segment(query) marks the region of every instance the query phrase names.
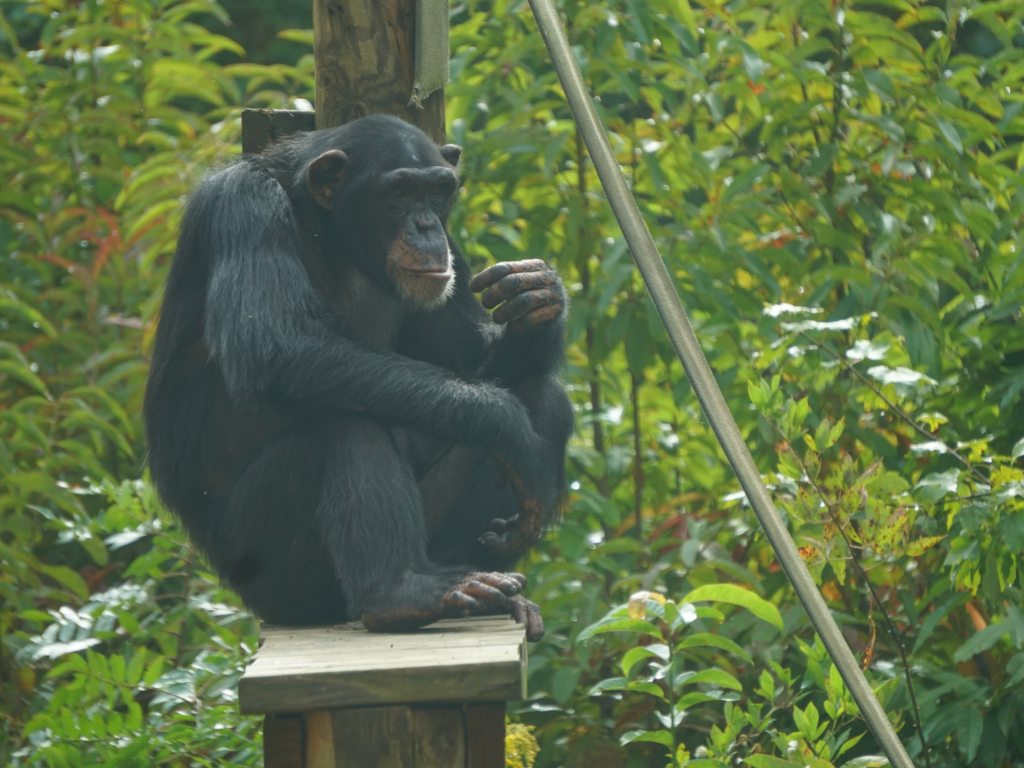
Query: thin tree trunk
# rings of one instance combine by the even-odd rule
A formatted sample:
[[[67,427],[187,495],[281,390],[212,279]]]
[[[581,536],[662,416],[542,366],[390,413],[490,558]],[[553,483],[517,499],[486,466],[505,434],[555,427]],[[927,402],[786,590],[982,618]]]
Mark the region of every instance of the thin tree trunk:
[[[581,204],[581,221],[577,235],[578,245],[577,264],[583,296],[589,300],[591,287],[590,254],[587,226],[587,215],[588,204],[587,195],[586,156],[582,138],[577,127],[576,136],[576,155],[578,188]],[[592,323],[588,323],[585,332],[585,340],[590,380],[589,386],[590,390],[593,443],[596,452],[606,459],[606,453],[603,427],[600,417],[603,409],[601,388],[598,368],[593,362],[595,338],[595,330]],[[596,486],[599,493],[606,498],[611,494],[606,469],[596,480]]]

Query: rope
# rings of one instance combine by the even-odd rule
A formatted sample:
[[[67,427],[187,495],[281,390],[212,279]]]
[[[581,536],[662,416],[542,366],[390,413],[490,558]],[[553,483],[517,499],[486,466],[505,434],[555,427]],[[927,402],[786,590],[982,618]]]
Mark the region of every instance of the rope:
[[[895,768],[915,768],[828,609],[764,485],[759,472],[722,395],[710,367],[689,322],[672,280],[623,176],[574,59],[564,31],[551,0],[530,0],[531,7],[594,166],[636,263],[705,414],[725,452],[762,527],[798,597],[879,745]]]

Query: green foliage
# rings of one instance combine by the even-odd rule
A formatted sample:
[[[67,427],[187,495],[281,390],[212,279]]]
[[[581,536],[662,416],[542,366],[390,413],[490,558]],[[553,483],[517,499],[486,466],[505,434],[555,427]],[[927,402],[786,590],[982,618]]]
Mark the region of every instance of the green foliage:
[[[1022,168],[1021,8],[998,2],[900,3],[627,1],[562,4],[567,30],[620,159],[735,416],[852,646],[885,694],[907,748],[924,764],[916,723],[920,718],[932,763],[995,765],[1024,753],[1017,700],[1024,667],[1010,619],[1021,615],[1017,444],[1022,435],[1019,278]],[[466,144],[466,188],[455,226],[478,262],[542,254],[556,262],[573,288],[568,372],[580,427],[569,457],[573,491],[564,523],[530,562],[531,593],[548,616],[549,636],[531,654],[531,699],[519,715],[538,729],[541,765],[646,765],[670,757],[662,746],[635,741],[620,749],[623,733],[659,730],[657,697],[651,690],[588,690],[622,676],[617,659],[660,642],[646,625],[616,619],[618,630],[577,646],[576,638],[634,590],[655,590],[677,601],[709,583],[744,585],[780,609],[784,632],[736,611],[715,631],[754,659],[752,665],[714,645],[706,658],[739,679],[746,694],[729,709],[707,702],[691,707],[673,735],[696,760],[745,758],[806,763],[785,741],[799,731],[815,759],[835,761],[840,747],[817,748],[849,729],[849,759],[877,755],[878,747],[830,683],[829,663],[807,654],[808,626],[707,428],[630,261],[578,139],[534,24],[522,2],[479,1],[460,5],[453,28],[455,81],[448,91],[452,138]],[[759,731],[757,682],[766,668],[793,676],[771,727]],[[897,643],[903,641],[911,664],[916,706],[911,699]],[[815,737],[807,728],[812,710],[827,730]]]
[[[1024,759],[1024,604],[1019,575],[1024,544],[1024,353],[1021,348],[1024,7],[999,0],[712,0],[563,0],[563,19],[616,150],[730,405],[811,570],[917,764],[991,767]],[[0,245],[0,690],[4,717],[0,756],[11,765],[259,764],[258,727],[233,706],[233,684],[254,642],[255,627],[155,503],[146,481],[139,409],[149,348],[182,198],[201,171],[237,149],[238,106],[286,107],[312,97],[312,58],[293,66],[249,64],[222,31],[224,12],[212,2],[4,2],[0,2]],[[546,766],[732,765],[878,768],[877,748],[760,534],[628,257],[524,0],[466,0],[452,6],[452,84],[448,89],[449,137],[465,146],[462,193],[452,227],[474,265],[540,255],[560,268],[572,295],[566,379],[578,418],[568,466],[571,489],[562,523],[523,564],[549,633],[530,653],[530,699],[512,708],[520,762]],[[294,30],[280,39],[304,45],[310,36]]]
[[[237,715],[235,683],[256,639],[254,623],[232,594],[219,586],[173,521],[161,514],[142,475],[145,453],[139,414],[161,285],[173,246],[183,195],[213,159],[237,149],[239,105],[288,106],[291,95],[310,96],[311,60],[296,67],[214,63],[213,59],[240,52],[236,44],[190,21],[198,13],[224,15],[212,1],[143,3],[111,0],[103,3],[0,3],[0,167],[6,183],[0,194],[0,383],[0,707],[0,762],[6,765],[86,766],[255,763],[261,755],[257,722]]]

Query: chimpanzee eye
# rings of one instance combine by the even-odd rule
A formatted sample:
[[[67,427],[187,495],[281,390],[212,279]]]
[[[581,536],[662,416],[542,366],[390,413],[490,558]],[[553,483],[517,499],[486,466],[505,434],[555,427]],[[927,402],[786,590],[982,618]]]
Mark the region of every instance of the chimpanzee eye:
[[[395,189],[393,194],[395,198],[402,199],[408,199],[411,195],[411,191],[408,187],[404,186],[400,186]]]

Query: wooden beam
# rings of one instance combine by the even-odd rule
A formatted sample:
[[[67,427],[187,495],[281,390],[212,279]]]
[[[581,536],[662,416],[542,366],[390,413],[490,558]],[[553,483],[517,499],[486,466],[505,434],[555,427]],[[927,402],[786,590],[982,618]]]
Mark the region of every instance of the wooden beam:
[[[457,706],[441,707],[418,707],[395,706],[333,711],[336,762],[334,768],[455,768],[478,767],[467,762],[465,727],[461,708]],[[478,768],[491,768],[481,764]]]
[[[271,715],[264,717],[263,736],[264,768],[303,768],[303,721],[299,714],[285,715]]]
[[[314,112],[308,111],[253,109],[245,109],[242,113],[242,151],[246,154],[259,154],[271,144],[293,133],[316,130]]]
[[[343,124],[372,113],[385,113],[395,115],[420,128],[441,145],[445,140],[444,92],[440,89],[426,99],[422,109],[409,106],[414,80],[415,28],[415,0],[314,0],[313,22],[316,95],[316,128],[323,129]]]
[[[333,719],[332,713],[328,711],[308,712],[304,715],[305,728],[305,768],[336,768],[336,764]]]
[[[505,759],[506,705],[503,701],[496,703],[474,703],[465,705],[464,710],[466,741],[466,765],[470,768],[505,768]]]

